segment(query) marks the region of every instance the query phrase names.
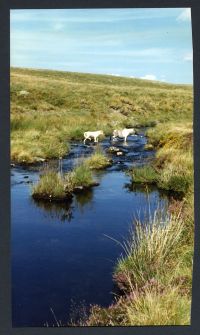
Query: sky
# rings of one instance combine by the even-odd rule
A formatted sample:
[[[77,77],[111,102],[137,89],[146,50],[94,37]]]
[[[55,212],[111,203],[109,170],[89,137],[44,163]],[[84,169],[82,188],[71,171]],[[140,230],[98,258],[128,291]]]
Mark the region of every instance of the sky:
[[[146,79],[174,83],[192,84],[193,79],[191,12],[189,8],[137,9],[70,9],[26,10],[11,10],[11,66],[18,67],[59,70],[75,72],[106,74]]]

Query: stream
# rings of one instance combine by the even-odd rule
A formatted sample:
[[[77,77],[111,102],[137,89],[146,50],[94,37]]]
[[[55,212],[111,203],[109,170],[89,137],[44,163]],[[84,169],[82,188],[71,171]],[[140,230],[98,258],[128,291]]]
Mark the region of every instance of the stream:
[[[148,193],[141,187],[130,184],[130,177],[124,172],[131,166],[139,166],[145,164],[154,157],[154,151],[147,151],[143,149],[147,140],[143,129],[138,136],[129,136],[126,146],[120,139],[111,144],[123,151],[122,157],[112,154],[108,155],[113,161],[112,166],[102,171],[94,172],[94,177],[101,185],[74,196],[71,202],[58,204],[47,202],[35,202],[31,196],[31,185],[39,179],[39,166],[16,166],[11,169],[11,233],[12,267],[12,315],[13,327],[38,327],[56,325],[55,317],[65,325],[87,311],[91,304],[98,304],[102,306],[109,306],[113,301],[117,291],[112,279],[112,274],[118,258],[123,254],[123,247],[114,240],[122,242],[127,238],[136,218],[143,221],[148,214],[149,206],[153,212],[158,206],[165,207],[168,203],[168,197],[155,187],[150,187]],[[70,170],[82,157],[86,157],[93,152],[95,145],[91,143],[72,142],[70,152],[62,161],[62,168],[63,172]],[[111,145],[109,137],[100,142],[105,153]]]

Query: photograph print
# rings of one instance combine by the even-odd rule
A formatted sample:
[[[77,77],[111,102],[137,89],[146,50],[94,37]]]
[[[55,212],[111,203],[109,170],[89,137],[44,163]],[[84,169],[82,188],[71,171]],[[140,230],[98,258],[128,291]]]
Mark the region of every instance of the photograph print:
[[[191,8],[126,8],[96,9],[10,9],[10,101],[11,175],[11,245],[12,327],[140,326],[191,325],[192,269],[194,245],[193,114],[193,60],[191,14]]]

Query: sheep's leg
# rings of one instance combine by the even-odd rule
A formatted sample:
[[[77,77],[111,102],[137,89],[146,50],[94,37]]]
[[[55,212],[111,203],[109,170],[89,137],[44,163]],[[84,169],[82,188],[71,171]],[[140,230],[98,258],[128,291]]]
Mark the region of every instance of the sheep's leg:
[[[91,140],[90,137],[85,137],[84,141],[84,145],[87,139]]]

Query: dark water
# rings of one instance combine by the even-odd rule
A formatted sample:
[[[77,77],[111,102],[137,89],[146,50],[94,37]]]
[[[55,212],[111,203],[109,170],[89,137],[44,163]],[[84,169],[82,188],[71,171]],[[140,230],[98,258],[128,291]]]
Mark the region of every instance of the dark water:
[[[125,157],[112,157],[114,161],[113,166],[103,172],[96,173],[95,177],[101,184],[86,193],[75,196],[72,202],[67,204],[35,203],[30,196],[30,190],[31,182],[38,180],[38,171],[33,169],[13,168],[11,172],[12,190],[12,288],[13,326],[17,327],[28,326],[43,326],[47,321],[50,326],[56,324],[51,308],[52,308],[58,320],[65,324],[72,318],[76,317],[80,306],[88,306],[92,304],[99,304],[107,307],[113,300],[113,292],[115,288],[112,279],[112,272],[117,260],[123,252],[122,247],[112,240],[122,241],[128,236],[132,221],[139,216],[142,221],[150,205],[152,212],[160,203],[160,207],[166,205],[168,201],[166,197],[160,194],[157,189],[150,190],[148,195],[143,189],[131,187],[129,178],[123,171],[127,166],[143,164],[152,157],[153,152],[145,152],[143,148],[146,138],[138,136],[130,138],[128,146],[124,147],[122,142],[118,142],[114,145],[121,146],[127,150]],[[81,156],[91,154],[93,146],[85,146],[74,142],[70,155],[63,160],[63,170],[67,170],[73,166]],[[109,144],[109,140],[105,139],[102,144],[105,151]]]

